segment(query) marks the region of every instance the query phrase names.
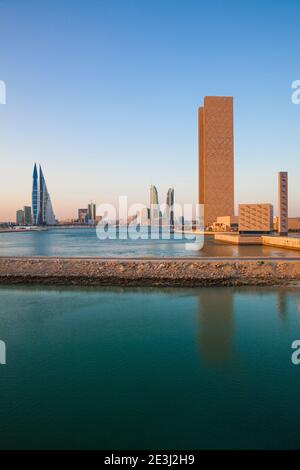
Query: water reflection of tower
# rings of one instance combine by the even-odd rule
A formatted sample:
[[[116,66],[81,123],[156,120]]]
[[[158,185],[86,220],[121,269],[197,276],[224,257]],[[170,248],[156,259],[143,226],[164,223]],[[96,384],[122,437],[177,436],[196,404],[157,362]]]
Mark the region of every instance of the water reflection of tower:
[[[211,365],[220,365],[230,360],[232,352],[233,318],[233,298],[234,294],[229,290],[221,289],[216,292],[215,289],[204,289],[198,298],[200,329],[200,336],[199,334],[201,356],[205,362]]]
[[[285,291],[280,289],[279,288],[277,295],[277,303],[278,313],[281,319],[285,319],[287,316],[287,296]]]

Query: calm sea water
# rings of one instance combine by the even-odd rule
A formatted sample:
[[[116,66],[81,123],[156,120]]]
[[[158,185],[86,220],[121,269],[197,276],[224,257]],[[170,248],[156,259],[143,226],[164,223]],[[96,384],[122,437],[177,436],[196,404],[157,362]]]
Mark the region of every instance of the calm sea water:
[[[74,257],[78,256],[123,257],[202,257],[219,256],[223,257],[242,256],[300,257],[300,252],[264,246],[234,246],[214,241],[213,236],[206,236],[203,250],[191,251],[186,249],[186,240],[119,240],[98,240],[95,229],[70,229],[52,229],[42,232],[14,233],[0,233],[0,256],[67,256]]]
[[[300,448],[299,432],[300,412],[299,398],[300,382],[300,367],[291,363],[291,342],[300,338],[300,292],[298,288],[267,289],[231,288],[181,289],[86,289],[1,288],[0,293],[0,338],[7,343],[7,364],[0,366],[0,448],[102,448],[106,449],[167,448],[209,449],[214,448]]]

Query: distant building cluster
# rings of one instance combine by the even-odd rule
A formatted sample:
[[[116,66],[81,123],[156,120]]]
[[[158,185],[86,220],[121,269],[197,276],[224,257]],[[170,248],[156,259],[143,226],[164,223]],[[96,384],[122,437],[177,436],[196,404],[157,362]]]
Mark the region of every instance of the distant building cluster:
[[[288,218],[288,172],[278,172],[278,217],[274,217],[272,204],[263,203],[255,204],[239,204],[237,217],[234,213],[234,141],[233,118],[233,97],[205,97],[203,106],[198,109],[198,153],[199,175],[199,202],[204,208],[204,221],[205,229],[209,231],[239,231],[240,235],[267,234],[276,230],[279,235],[287,235],[289,230],[300,231],[300,218]]]
[[[32,216],[31,207],[29,206],[24,206],[24,208],[16,211],[16,224],[19,225],[25,225],[29,226],[32,225]]]
[[[101,218],[96,216],[96,206],[97,205],[92,202],[90,202],[87,208],[82,208],[78,209],[78,218],[75,222],[81,225],[96,225],[96,224],[100,219]]]
[[[166,199],[166,205],[163,209],[161,205],[160,206],[157,188],[153,184],[150,187],[149,207],[145,207],[145,209],[133,215],[127,217],[127,219],[118,220],[115,222],[119,225],[125,225],[137,220],[137,224],[145,225],[149,225],[154,222],[161,225],[163,222],[174,227],[174,212],[173,208],[174,204],[174,188],[169,188]],[[101,221],[101,216],[96,216],[96,205],[92,202],[85,208],[79,208],[77,219],[65,220],[60,221],[60,224],[67,225],[94,226]]]
[[[280,235],[285,236],[290,231],[300,231],[300,218],[288,218],[288,173],[283,171],[278,172],[278,213],[275,217],[272,204],[263,202],[256,204],[239,204],[237,216],[234,210],[234,136],[233,113],[233,97],[225,97],[209,96],[204,98],[204,104],[198,110],[198,184],[199,194],[198,201],[204,208],[204,227],[206,231],[221,232],[238,232],[242,235],[268,234],[275,231]],[[57,223],[41,165],[38,170],[35,163],[33,172],[32,195],[32,207],[26,205],[16,212],[16,225],[21,226],[51,226]],[[157,187],[151,184],[149,198],[149,207],[145,207],[141,212],[117,223],[122,224],[136,220],[142,225],[151,225],[156,224],[174,227],[177,222],[183,227],[185,222],[181,215],[181,221],[175,220],[174,207],[174,188],[169,188],[166,198],[166,204],[160,204]],[[63,225],[80,225],[95,226],[102,218],[96,215],[96,204],[91,201],[85,208],[78,208],[78,218],[59,222]]]
[[[174,213],[174,199],[175,201],[174,192],[174,188],[169,188],[167,194],[166,199],[166,203],[164,208],[162,208],[159,202],[158,191],[155,185],[150,185],[149,203],[149,207],[145,208],[144,212],[141,217],[140,221],[142,225],[159,224],[164,224],[169,226],[174,227],[175,222]]]

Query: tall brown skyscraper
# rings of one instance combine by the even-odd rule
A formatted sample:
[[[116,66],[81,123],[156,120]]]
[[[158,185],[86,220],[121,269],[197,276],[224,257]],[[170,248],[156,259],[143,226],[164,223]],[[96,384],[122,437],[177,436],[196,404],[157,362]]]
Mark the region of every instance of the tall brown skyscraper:
[[[288,233],[288,172],[279,172],[278,175],[278,231],[280,235],[287,235]]]
[[[218,216],[234,216],[234,155],[233,132],[233,97],[204,97],[204,106],[199,108],[198,113],[198,137],[199,181],[199,203],[204,205],[204,216],[205,226],[210,225],[217,220]]]

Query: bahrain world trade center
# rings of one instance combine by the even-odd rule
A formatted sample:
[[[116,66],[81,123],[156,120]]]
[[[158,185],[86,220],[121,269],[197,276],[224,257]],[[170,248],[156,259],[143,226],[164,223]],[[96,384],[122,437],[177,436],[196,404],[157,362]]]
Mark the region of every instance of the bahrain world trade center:
[[[42,170],[41,166],[39,166],[39,175],[38,173],[36,164],[35,163],[33,173],[32,200],[33,221],[34,225],[55,225],[56,222],[49,193],[48,192],[44,176]]]
[[[204,223],[206,227],[212,224],[216,221],[218,216],[234,216],[234,152],[233,129],[233,97],[220,97],[210,96],[204,98],[204,105],[198,109],[198,151],[199,173],[199,203],[204,205]]]

